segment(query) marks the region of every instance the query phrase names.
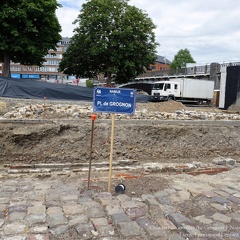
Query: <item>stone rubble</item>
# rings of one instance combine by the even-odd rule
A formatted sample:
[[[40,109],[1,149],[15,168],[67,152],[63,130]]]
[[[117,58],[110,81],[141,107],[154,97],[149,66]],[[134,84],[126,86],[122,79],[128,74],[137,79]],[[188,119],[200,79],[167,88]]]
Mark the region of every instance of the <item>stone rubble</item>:
[[[89,119],[89,117],[93,112],[93,107],[88,104],[77,105],[57,104],[31,104],[23,107],[16,106],[9,112],[5,113],[2,117],[4,119],[15,119],[19,120],[34,119],[42,119],[46,118],[51,119],[59,118],[64,119]],[[174,112],[148,111],[146,108],[138,109],[138,106],[134,115],[116,114],[118,119],[137,119],[160,120],[240,120],[240,113],[231,113],[231,114],[220,111],[213,112],[191,111],[185,109],[177,110]],[[97,117],[100,119],[110,119],[112,115],[104,113],[97,113]]]

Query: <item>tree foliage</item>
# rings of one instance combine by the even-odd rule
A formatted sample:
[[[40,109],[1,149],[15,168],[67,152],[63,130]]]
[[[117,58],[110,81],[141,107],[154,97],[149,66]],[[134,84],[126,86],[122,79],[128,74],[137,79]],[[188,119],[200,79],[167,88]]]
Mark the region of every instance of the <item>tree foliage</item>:
[[[10,59],[14,62],[26,65],[36,65],[41,66],[44,61],[44,57],[50,49],[55,49],[57,43],[61,38],[60,32],[61,28],[55,13],[56,9],[61,6],[57,2],[56,0],[1,0],[0,11],[0,61],[4,61],[4,76],[10,76]]]
[[[90,0],[83,4],[79,15],[74,23],[78,25],[74,31],[74,35],[71,40],[70,45],[64,55],[60,65],[60,70],[67,74],[73,74],[82,77],[94,77],[103,72],[107,78],[107,83],[111,83],[112,75],[116,76],[115,81],[119,83],[126,82],[144,72],[144,68],[148,67],[156,61],[156,48],[158,44],[155,41],[155,35],[153,31],[156,27],[146,13],[133,6],[128,5],[128,0]]]
[[[170,66],[171,69],[184,68],[185,68],[187,63],[195,63],[195,61],[191,55],[189,50],[187,49],[183,49],[179,50],[177,54],[174,56],[174,60],[172,62]]]

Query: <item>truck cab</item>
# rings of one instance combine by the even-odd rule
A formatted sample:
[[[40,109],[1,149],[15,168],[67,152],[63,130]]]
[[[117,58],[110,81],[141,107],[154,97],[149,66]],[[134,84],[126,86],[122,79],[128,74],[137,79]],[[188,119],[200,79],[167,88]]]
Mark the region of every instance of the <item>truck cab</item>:
[[[159,82],[154,83],[151,93],[151,100],[154,101],[159,101],[174,100],[181,95],[180,92],[180,84],[179,82],[161,81]]]

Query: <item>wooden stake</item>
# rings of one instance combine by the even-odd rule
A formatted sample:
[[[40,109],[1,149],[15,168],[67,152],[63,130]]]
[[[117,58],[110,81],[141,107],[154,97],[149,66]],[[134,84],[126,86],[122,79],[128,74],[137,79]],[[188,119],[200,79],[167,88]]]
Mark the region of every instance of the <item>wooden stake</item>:
[[[112,168],[113,152],[114,136],[114,130],[115,114],[113,113],[111,114],[112,118],[111,134],[111,140],[110,155],[109,170],[108,188],[108,192],[111,192],[111,184],[112,172]]]

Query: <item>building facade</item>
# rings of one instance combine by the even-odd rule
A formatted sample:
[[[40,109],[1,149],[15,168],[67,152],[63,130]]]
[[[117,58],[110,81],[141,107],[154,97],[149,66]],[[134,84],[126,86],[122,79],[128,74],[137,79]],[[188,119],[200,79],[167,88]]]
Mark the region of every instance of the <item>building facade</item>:
[[[22,65],[18,63],[11,62],[10,65],[11,77],[15,78],[24,79],[37,79],[45,81],[50,80],[61,81],[59,80],[66,79],[67,75],[63,74],[62,72],[58,72],[59,64],[62,59],[63,55],[63,54],[66,50],[70,42],[70,38],[63,38],[57,45],[57,46],[56,50],[49,50],[46,56],[44,57],[46,61],[44,62],[42,67],[36,66],[30,66]]]
[[[67,78],[74,79],[76,78],[73,76],[69,76],[58,71],[59,65],[63,57],[63,54],[66,50],[70,43],[70,38],[65,37],[57,45],[56,50],[49,50],[47,54],[44,58],[46,60],[41,67],[37,66],[30,66],[22,65],[19,63],[15,63],[11,61],[10,65],[11,77],[21,79],[36,79],[44,81],[48,81],[60,83],[66,82]],[[157,55],[156,61],[154,65],[151,65],[149,69],[145,74],[153,74],[157,72],[169,71],[171,62],[169,60],[162,56]],[[98,75],[98,82],[105,82],[104,75]],[[3,67],[3,64],[0,62],[0,75]]]
[[[165,57],[157,55],[157,58],[155,64],[150,66],[150,68],[152,72],[155,71],[153,72],[161,71],[170,70],[170,66],[171,62]]]

